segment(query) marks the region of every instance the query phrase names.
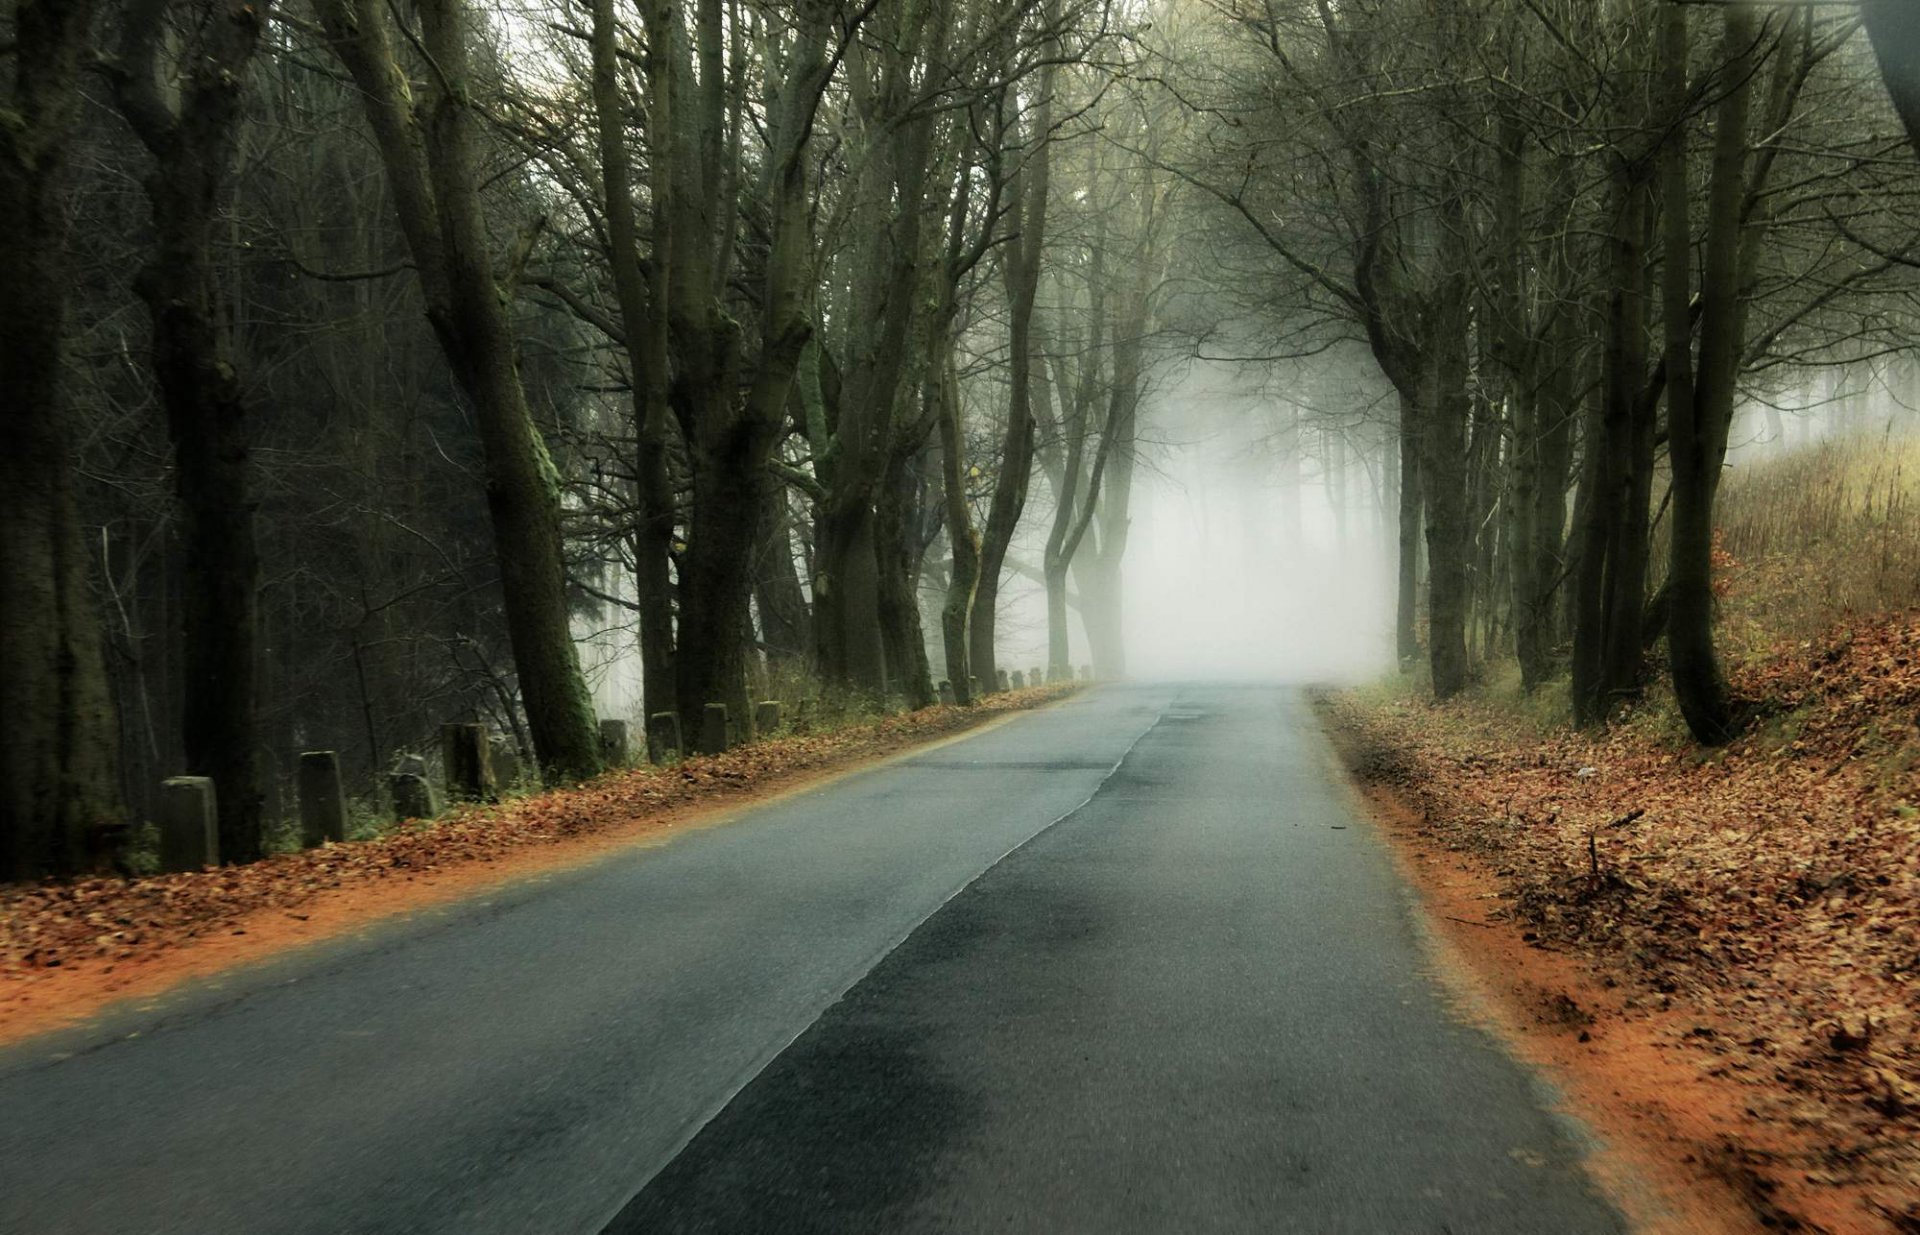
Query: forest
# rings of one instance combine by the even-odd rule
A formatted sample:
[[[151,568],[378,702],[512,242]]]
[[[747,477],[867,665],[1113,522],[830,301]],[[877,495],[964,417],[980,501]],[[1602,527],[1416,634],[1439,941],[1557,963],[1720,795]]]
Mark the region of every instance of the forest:
[[[1527,692],[1595,728],[1659,683],[1702,748],[1726,745],[1753,719],[1723,667],[1717,501],[1743,416],[1919,395],[1920,20],[1901,2],[1764,4],[1615,0],[409,0],[16,0],[6,11],[0,209],[0,391],[15,446],[0,455],[0,878],[19,880],[109,868],[169,776],[211,778],[222,861],[243,864],[285,844],[301,751],[333,750],[352,796],[378,802],[392,767],[432,749],[445,723],[481,722],[552,786],[588,780],[612,761],[599,721],[676,714],[690,753],[752,736],[757,700],[871,711],[970,705],[1021,675],[1018,604],[1043,615],[1044,678],[1127,677],[1124,571],[1136,488],[1179,434],[1177,389],[1196,364],[1265,375],[1277,473],[1315,476],[1340,517],[1386,530],[1395,552],[1390,659],[1441,700],[1511,663]]]

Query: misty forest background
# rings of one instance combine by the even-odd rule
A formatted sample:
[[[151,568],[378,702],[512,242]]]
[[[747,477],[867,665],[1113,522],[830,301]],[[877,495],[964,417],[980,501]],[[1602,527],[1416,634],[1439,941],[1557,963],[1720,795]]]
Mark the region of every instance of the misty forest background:
[[[0,23],[0,408],[0,879],[98,868],[171,775],[214,779],[223,860],[248,862],[278,843],[301,750],[330,748],[369,800],[397,757],[430,749],[443,722],[484,720],[557,784],[602,770],[597,718],[675,711],[696,746],[709,702],[749,725],[755,699],[818,700],[819,715],[934,704],[943,679],[963,706],[1011,670],[1118,678],[1138,668],[1319,672],[1402,667],[1441,699],[1496,678],[1590,726],[1658,687],[1702,744],[1725,743],[1746,722],[1724,662],[1819,607],[1912,604],[1920,556],[1901,469],[1920,392],[1920,164],[1899,115],[1919,121],[1920,20],[1906,4],[1688,4],[1641,0],[288,0],[15,0]],[[1715,592],[1728,559],[1786,550],[1859,568],[1787,578],[1768,613],[1734,621]],[[1854,520],[1879,509],[1873,526],[1913,533],[1854,547]]]

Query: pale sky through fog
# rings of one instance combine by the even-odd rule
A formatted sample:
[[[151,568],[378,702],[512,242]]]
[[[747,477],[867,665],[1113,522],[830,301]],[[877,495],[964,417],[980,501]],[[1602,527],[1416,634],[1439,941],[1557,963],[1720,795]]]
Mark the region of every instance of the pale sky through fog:
[[[1181,438],[1149,451],[1136,482],[1132,532],[1126,562],[1125,628],[1131,676],[1138,678],[1241,678],[1300,681],[1349,680],[1376,674],[1392,662],[1392,542],[1367,508],[1368,492],[1356,460],[1350,483],[1354,496],[1345,545],[1339,543],[1319,475],[1309,466],[1300,494],[1297,536],[1275,453],[1263,439],[1271,432],[1271,396],[1237,391],[1231,377],[1203,364],[1157,398],[1145,435],[1163,434],[1157,425],[1178,425]]]

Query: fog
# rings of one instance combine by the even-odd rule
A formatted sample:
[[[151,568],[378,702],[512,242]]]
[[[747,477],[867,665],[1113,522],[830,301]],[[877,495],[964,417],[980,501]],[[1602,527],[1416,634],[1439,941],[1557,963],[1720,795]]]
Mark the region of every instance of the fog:
[[[1132,673],[1147,678],[1349,679],[1376,674],[1392,661],[1392,548],[1368,504],[1348,494],[1339,520],[1323,467],[1298,466],[1280,453],[1294,447],[1274,426],[1296,411],[1231,367],[1202,363],[1159,400],[1148,422],[1164,439],[1142,472],[1126,564],[1129,586],[1123,621]]]
[[[1379,426],[1329,416],[1325,407],[1297,400],[1296,392],[1332,386],[1365,403],[1371,400],[1366,370],[1350,355],[1333,364],[1178,361],[1165,365],[1143,409],[1124,575],[1122,622],[1130,679],[1349,682],[1375,676],[1392,665],[1394,541],[1379,500],[1377,468],[1393,458],[1364,457],[1356,439],[1379,433]],[[1002,596],[1001,643],[1015,666],[1042,665],[1046,659],[1045,600],[1037,579],[1017,573]],[[1015,559],[1038,566],[1050,513],[1046,484],[1036,477],[1032,505],[1015,544]],[[1086,632],[1070,608],[1074,663],[1088,660]],[[1343,459],[1329,469],[1329,439]]]

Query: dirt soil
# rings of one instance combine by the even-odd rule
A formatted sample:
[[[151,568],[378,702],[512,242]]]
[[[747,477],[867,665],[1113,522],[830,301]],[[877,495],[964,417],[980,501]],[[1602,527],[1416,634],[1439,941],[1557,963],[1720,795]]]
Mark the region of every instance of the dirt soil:
[[[377,920],[471,895],[502,882],[590,861],[622,846],[662,843],[690,829],[727,822],[739,809],[1052,702],[1075,688],[1056,686],[992,695],[974,709],[941,706],[815,735],[784,736],[665,768],[645,767],[612,773],[586,784],[488,805],[461,807],[429,822],[414,822],[380,838],[279,855],[256,864],[134,879],[112,877],[0,886],[0,1045],[90,1016],[112,1002],[153,996],[172,986],[370,925]]]
[[[1617,1149],[1620,1178],[1648,1182],[1647,1226],[1658,1231],[1777,1230],[1846,1234],[1920,1231],[1920,753],[1920,615],[1908,614],[1777,648],[1735,673],[1733,686],[1756,716],[1748,735],[1722,751],[1702,752],[1651,715],[1599,735],[1531,731],[1493,700],[1436,705],[1357,692],[1323,696],[1320,704],[1341,749],[1454,953],[1492,995],[1492,1013],[1565,1088]]]

